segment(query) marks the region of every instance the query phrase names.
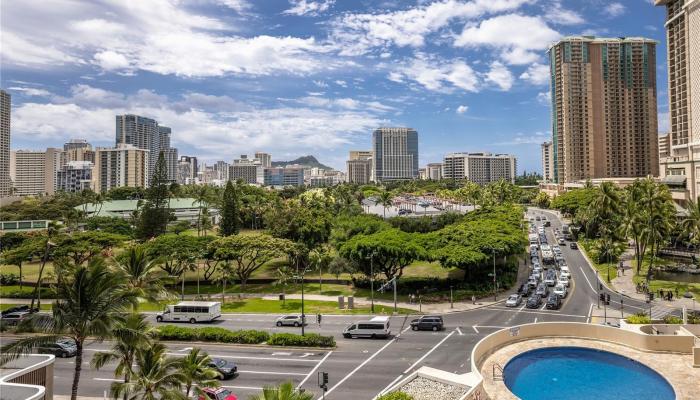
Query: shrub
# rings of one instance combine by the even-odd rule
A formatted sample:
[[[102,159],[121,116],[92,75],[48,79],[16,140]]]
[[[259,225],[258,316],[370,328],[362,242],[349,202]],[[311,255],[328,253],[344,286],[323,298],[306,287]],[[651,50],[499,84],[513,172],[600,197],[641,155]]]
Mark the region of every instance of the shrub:
[[[162,340],[183,340],[181,341],[197,340],[198,338],[199,329],[194,328],[187,328],[170,325],[166,325],[164,326],[159,326],[156,331],[157,337]]]
[[[651,318],[647,315],[643,313],[639,313],[628,317],[626,318],[626,322],[632,324],[650,324],[651,322]]]
[[[665,324],[682,324],[683,322],[682,318],[672,315],[666,315],[663,320]]]
[[[383,395],[377,398],[377,400],[413,400],[413,397],[404,392],[394,392],[386,394]]]
[[[334,347],[336,343],[334,337],[330,336],[323,336],[316,334],[308,334],[304,336],[288,333],[280,333],[271,335],[267,343],[271,345],[286,346],[320,347]]]
[[[16,285],[19,283],[19,279],[18,275],[11,273],[7,274],[0,274],[0,285]]]

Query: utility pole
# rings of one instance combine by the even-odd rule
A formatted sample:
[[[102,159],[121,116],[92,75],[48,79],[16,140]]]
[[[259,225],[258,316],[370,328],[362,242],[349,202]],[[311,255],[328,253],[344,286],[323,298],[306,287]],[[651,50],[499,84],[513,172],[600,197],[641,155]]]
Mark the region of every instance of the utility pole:
[[[450,289],[450,298],[451,308],[454,308],[453,301],[453,288],[451,284]]]
[[[496,270],[495,253],[495,249],[492,249],[493,255],[493,277],[494,297],[494,301],[498,300],[497,299],[496,277]]]
[[[398,313],[397,312],[397,286],[396,277],[394,277],[393,280],[394,301],[394,314]]]
[[[373,315],[375,311],[374,304],[374,282],[373,263],[373,259],[375,255],[375,254],[374,250],[371,254],[370,263],[371,270],[370,273],[371,294],[371,312]]]

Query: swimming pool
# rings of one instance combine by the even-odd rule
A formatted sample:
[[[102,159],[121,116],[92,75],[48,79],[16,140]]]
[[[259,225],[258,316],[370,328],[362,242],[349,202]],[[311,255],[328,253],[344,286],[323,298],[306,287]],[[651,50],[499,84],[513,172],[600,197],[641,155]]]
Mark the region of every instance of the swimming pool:
[[[674,390],[662,376],[643,364],[623,356],[605,351],[579,347],[554,347],[531,350],[516,356],[507,363],[504,369],[504,381],[510,391],[523,400],[584,400],[588,399],[601,400],[637,400],[642,399],[675,400]]]

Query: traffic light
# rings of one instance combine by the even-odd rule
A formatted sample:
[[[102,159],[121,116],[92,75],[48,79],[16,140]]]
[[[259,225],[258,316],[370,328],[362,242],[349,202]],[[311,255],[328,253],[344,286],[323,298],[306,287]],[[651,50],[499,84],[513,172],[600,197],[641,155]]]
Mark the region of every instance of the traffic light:
[[[326,372],[322,372],[322,383],[324,386],[328,384],[328,373]]]
[[[603,302],[604,304],[605,302],[605,295],[604,293],[600,293],[599,296],[599,300]]]
[[[606,305],[610,305],[610,296],[609,294],[605,294],[605,303]]]

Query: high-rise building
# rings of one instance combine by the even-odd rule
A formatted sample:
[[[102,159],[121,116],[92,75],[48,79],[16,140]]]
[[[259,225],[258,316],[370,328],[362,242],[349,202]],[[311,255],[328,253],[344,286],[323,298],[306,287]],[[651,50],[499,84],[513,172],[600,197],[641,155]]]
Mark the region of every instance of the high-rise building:
[[[350,151],[349,152],[349,160],[357,160],[372,159],[374,153],[370,150],[352,150]]]
[[[225,182],[229,180],[230,172],[230,166],[227,162],[223,161],[218,161],[214,164],[214,168],[216,172],[217,170],[217,179],[218,179]]]
[[[177,167],[177,183],[182,184],[195,184],[199,173],[199,169],[198,162],[196,157],[186,156],[183,155],[178,162]]]
[[[494,154],[486,152],[480,153],[453,153],[447,154],[444,158],[442,170],[442,175],[443,179],[461,180],[466,179],[481,185],[483,185],[503,179],[509,182],[514,183],[517,171],[517,162],[515,156],[506,154]]]
[[[380,182],[415,179],[418,178],[418,136],[417,131],[411,128],[399,127],[397,128],[387,127],[376,129],[373,133],[373,170],[375,181]]]
[[[553,144],[550,140],[541,144],[541,159],[543,178],[544,182],[553,182],[554,174]]]
[[[371,158],[367,159],[351,159],[346,162],[347,168],[347,181],[350,183],[362,185],[367,184],[371,182],[372,162]]]
[[[168,171],[168,178],[173,181],[176,181],[177,159],[177,150],[170,150],[171,134],[171,128],[159,125],[157,121],[153,119],[131,114],[116,116],[116,144],[129,144],[141,149],[148,150],[149,157],[148,164],[150,173],[155,172],[155,167],[161,152],[163,152],[166,160],[166,167]]]
[[[61,164],[65,164],[72,161],[88,161],[94,163],[95,157],[95,153],[90,143],[83,139],[71,139],[70,141],[64,144],[63,149],[64,162]]]
[[[426,178],[424,179],[433,180],[438,180],[442,179],[442,170],[443,164],[441,163],[429,163],[426,167]]]
[[[263,181],[265,186],[273,186],[277,187],[292,186],[304,186],[304,169],[300,167],[271,167],[263,169],[264,176]]]
[[[604,178],[639,177],[658,174],[658,140],[656,82],[656,44],[653,40],[642,38],[597,38],[590,36],[564,38],[549,48],[551,80],[554,181],[560,184],[587,179]]]
[[[69,161],[57,172],[56,185],[56,190],[66,192],[79,192],[92,188],[92,179],[93,163],[89,161]]]
[[[659,135],[658,141],[658,145],[660,162],[663,162],[663,160],[671,155],[670,134],[665,134]]]
[[[11,98],[10,94],[0,89],[0,198],[10,195],[12,187],[10,177],[10,167],[11,163],[10,148],[10,130]]]
[[[259,160],[260,164],[263,168],[266,168],[271,167],[271,156],[269,153],[261,152],[256,152],[254,156],[255,156],[255,158]]]
[[[58,172],[67,161],[66,156],[66,152],[59,148],[47,148],[45,154],[45,184],[44,193],[49,194],[54,194],[56,187],[56,180]]]
[[[96,162],[94,167],[93,176],[93,186],[96,193],[105,192],[115,187],[129,186],[130,187],[147,187],[149,172],[149,151],[132,145],[124,144],[119,144],[114,148],[97,148],[95,158]]]
[[[700,193],[700,130],[700,58],[700,2],[696,0],[655,0],[656,5],[666,7],[667,61],[668,79],[669,117],[670,128],[669,137],[669,155],[660,160],[660,177],[671,186],[673,199],[684,207],[689,200],[696,200]]]
[[[46,151],[17,150],[11,152],[11,164],[10,173],[14,189],[14,194],[18,196],[41,195],[46,194],[45,186],[47,181],[46,168]]]

